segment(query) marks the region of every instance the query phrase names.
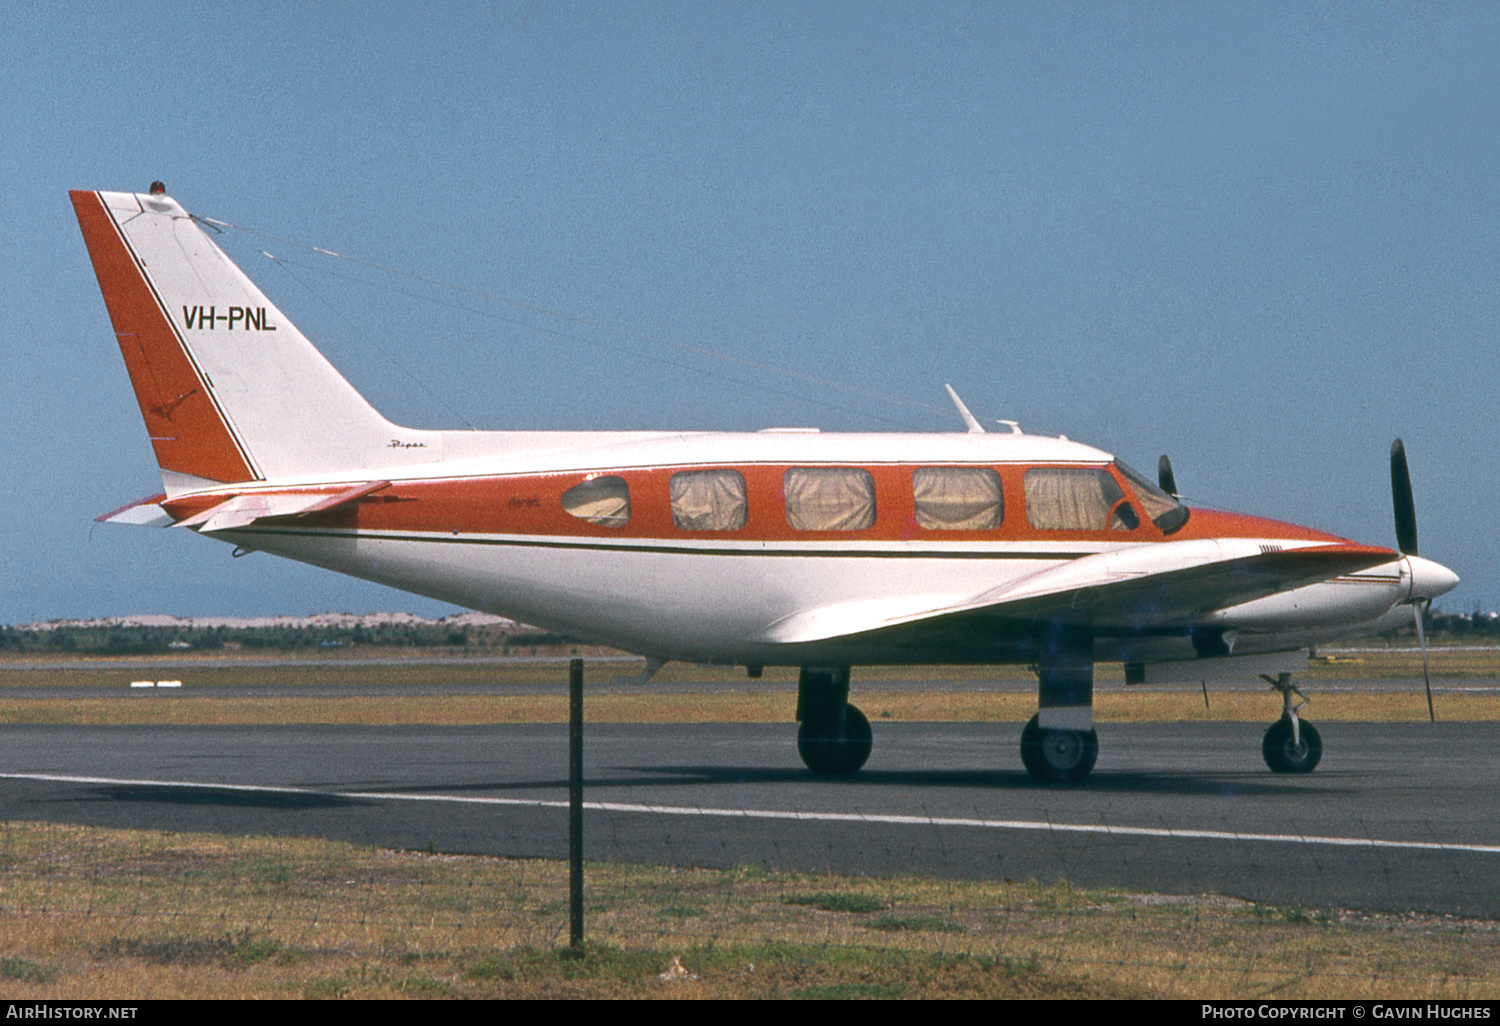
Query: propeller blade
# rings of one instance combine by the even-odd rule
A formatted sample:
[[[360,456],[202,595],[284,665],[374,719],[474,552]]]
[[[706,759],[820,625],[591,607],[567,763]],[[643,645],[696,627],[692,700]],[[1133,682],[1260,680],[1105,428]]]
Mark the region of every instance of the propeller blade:
[[[1393,500],[1398,548],[1405,555],[1414,556],[1418,555],[1417,531],[1413,495],[1405,450],[1402,441],[1398,438],[1392,443],[1390,459]]]
[[[1164,454],[1160,458],[1158,464],[1158,479],[1160,488],[1168,494],[1176,497],[1178,493],[1173,470],[1168,456]]]
[[[1416,627],[1423,658],[1424,680],[1429,711],[1430,722],[1435,722],[1435,717],[1428,664],[1427,644],[1425,639],[1424,618],[1426,611],[1430,609],[1431,603],[1430,599],[1425,602],[1412,602]]]

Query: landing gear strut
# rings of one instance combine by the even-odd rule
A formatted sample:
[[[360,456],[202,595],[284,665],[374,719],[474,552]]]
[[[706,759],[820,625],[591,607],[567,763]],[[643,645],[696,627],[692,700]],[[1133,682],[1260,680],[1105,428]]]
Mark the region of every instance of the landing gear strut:
[[[1023,728],[1020,745],[1022,761],[1032,778],[1043,783],[1074,783],[1085,779],[1094,767],[1098,752],[1098,740],[1092,722],[1093,639],[1085,634],[1065,629],[1059,629],[1045,639],[1038,661],[1038,713]]]
[[[844,776],[854,774],[865,764],[872,750],[872,732],[868,720],[860,710],[847,701],[849,677],[849,667],[818,668],[804,667],[800,671],[797,718],[800,722],[797,741],[799,754],[808,768],[817,775]]]
[[[1276,773],[1307,773],[1312,771],[1321,759],[1322,749],[1320,736],[1313,726],[1299,717],[1298,712],[1309,700],[1291,683],[1291,673],[1282,673],[1274,680],[1268,676],[1264,678],[1281,692],[1283,700],[1283,716],[1266,730],[1263,740],[1263,757],[1269,768]],[[1302,701],[1294,701],[1294,694]]]

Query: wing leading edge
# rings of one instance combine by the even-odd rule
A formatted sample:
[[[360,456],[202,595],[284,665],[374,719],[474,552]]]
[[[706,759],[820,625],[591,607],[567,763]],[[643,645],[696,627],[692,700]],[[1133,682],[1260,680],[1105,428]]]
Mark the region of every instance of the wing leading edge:
[[[958,602],[914,608],[911,598],[854,602],[801,611],[770,624],[757,640],[789,645],[886,635],[895,645],[987,624],[1071,626],[1097,634],[1123,634],[1189,627],[1197,616],[1392,562],[1399,554],[1384,548],[1347,543],[1281,546],[1240,539],[1207,539],[1146,545],[1078,558]]]

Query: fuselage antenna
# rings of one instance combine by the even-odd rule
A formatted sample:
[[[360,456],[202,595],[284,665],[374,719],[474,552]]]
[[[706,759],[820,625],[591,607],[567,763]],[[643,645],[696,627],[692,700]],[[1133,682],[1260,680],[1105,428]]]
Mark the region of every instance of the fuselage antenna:
[[[951,385],[945,383],[944,387],[966,425],[968,433],[985,433],[985,429],[963,402]]]

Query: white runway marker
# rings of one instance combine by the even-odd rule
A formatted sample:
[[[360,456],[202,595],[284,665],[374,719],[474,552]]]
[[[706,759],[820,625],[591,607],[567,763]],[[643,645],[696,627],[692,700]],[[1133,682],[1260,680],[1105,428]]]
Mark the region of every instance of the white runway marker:
[[[808,822],[854,822],[908,826],[934,826],[969,829],[1015,830],[1171,839],[1275,843],[1339,847],[1500,854],[1500,844],[1472,844],[1393,840],[1373,838],[1140,827],[1112,825],[878,814],[689,807],[608,802],[584,802],[585,810],[640,814]],[[286,794],[350,799],[567,809],[567,800],[522,799],[383,792],[342,792],[298,788],[139,779],[9,773],[0,775],[0,779],[31,780],[67,783],[216,790],[249,793]]]

